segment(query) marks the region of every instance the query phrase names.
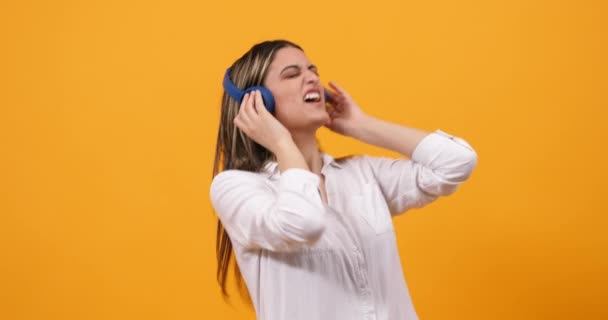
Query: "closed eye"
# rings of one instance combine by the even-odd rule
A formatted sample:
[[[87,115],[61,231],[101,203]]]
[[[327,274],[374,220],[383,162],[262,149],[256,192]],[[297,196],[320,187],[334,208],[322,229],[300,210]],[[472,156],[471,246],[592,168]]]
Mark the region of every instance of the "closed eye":
[[[315,73],[318,77],[319,75],[319,73],[317,67],[314,65],[310,65],[308,69]]]
[[[301,70],[300,66],[296,65],[291,65],[284,68],[281,72],[285,78],[294,78],[300,75],[301,74]],[[320,75],[316,66],[311,64],[312,65],[308,66],[308,70],[312,71],[314,73],[318,76]]]

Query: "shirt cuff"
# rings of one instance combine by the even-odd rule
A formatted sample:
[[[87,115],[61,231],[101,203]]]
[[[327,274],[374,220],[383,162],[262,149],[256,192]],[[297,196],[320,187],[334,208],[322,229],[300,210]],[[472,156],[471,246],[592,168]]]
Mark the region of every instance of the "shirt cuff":
[[[429,134],[422,139],[415,148],[412,154],[412,160],[426,165],[430,164],[437,156],[438,151],[441,150],[440,146],[448,141],[453,142],[472,152],[475,152],[473,148],[463,139],[445,132],[439,129]]]

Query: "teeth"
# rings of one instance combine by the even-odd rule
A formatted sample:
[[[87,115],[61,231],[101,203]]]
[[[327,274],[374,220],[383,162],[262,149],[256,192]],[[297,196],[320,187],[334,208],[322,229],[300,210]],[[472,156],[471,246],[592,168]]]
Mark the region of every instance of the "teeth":
[[[320,94],[316,92],[310,92],[312,93],[308,93],[304,96],[304,100],[307,102],[315,101],[319,101],[320,99]]]

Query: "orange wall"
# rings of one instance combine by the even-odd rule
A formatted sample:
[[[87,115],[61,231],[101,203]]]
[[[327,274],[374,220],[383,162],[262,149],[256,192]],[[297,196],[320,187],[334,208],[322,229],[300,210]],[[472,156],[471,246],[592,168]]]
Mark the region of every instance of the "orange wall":
[[[0,79],[1,199],[0,206],[0,319],[215,319],[254,319],[237,299],[232,306],[223,303],[214,279],[215,220],[208,197],[224,69],[257,41],[284,37],[302,45],[313,62],[319,66],[323,83],[332,80],[346,88],[365,111],[377,117],[430,131],[440,129],[467,139],[479,153],[479,164],[470,180],[455,194],[395,219],[404,270],[417,310],[422,319],[607,319],[608,283],[606,180],[608,86],[606,5],[601,1],[375,1],[368,3],[313,1],[294,2],[260,1],[144,1],[4,1],[0,6]],[[325,149],[335,156],[351,153],[398,156],[322,129],[319,135]]]

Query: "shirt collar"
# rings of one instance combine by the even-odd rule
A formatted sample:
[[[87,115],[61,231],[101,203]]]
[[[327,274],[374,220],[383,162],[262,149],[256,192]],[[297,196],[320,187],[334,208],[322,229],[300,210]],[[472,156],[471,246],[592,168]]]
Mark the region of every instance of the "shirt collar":
[[[327,166],[331,166],[340,169],[342,168],[342,165],[335,160],[331,155],[321,152],[321,156],[323,160],[323,165],[321,171],[323,174],[325,171]],[[270,161],[264,166],[262,170],[268,173],[272,176],[277,175],[275,174],[280,174],[279,166],[277,161]]]

